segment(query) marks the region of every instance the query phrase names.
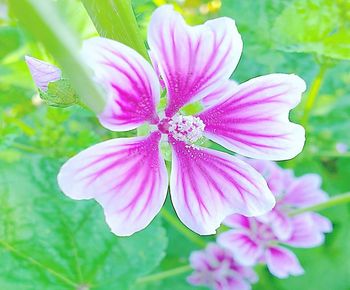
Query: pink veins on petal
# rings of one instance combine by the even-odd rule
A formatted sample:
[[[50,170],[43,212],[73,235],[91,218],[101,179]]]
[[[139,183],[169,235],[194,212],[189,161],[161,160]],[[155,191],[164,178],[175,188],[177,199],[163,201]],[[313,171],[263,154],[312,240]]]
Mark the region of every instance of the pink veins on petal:
[[[82,54],[94,72],[96,81],[104,88],[109,98],[104,110],[98,117],[101,124],[108,129],[115,131],[125,131],[135,129],[144,124],[151,124],[150,136],[109,140],[88,148],[71,159],[62,167],[58,177],[59,185],[65,194],[76,199],[94,198],[103,206],[107,222],[116,235],[129,235],[146,227],[159,211],[164,202],[168,186],[168,175],[160,150],[160,142],[169,142],[172,148],[172,164],[170,180],[171,198],[180,220],[191,229],[201,234],[213,234],[227,215],[238,213],[250,216],[266,213],[274,206],[275,200],[264,179],[253,167],[231,155],[198,146],[201,140],[206,137],[229,149],[248,156],[270,159],[292,158],[303,148],[304,132],[301,127],[288,121],[289,110],[296,106],[305,87],[304,82],[296,76],[279,74],[256,78],[240,85],[229,80],[239,60],[242,49],[242,41],[233,20],[225,17],[211,20],[200,26],[188,26],[179,13],[175,12],[171,6],[165,5],[156,10],[151,19],[148,34],[148,40],[154,68],[134,50],[118,42],[100,37],[90,39],[84,42]],[[205,111],[193,116],[185,115],[180,111],[183,106],[198,101],[205,106]],[[164,112],[157,114],[161,89],[164,85],[167,92],[167,105]]]

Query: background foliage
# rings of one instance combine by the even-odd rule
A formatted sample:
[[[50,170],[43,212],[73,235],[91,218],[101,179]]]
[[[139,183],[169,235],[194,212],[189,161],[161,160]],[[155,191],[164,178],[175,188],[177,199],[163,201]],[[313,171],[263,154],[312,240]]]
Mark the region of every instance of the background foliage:
[[[187,264],[189,253],[202,245],[190,239],[160,216],[145,230],[129,238],[118,238],[111,234],[104,221],[101,208],[92,201],[76,202],[65,197],[57,188],[56,179],[57,170],[65,160],[79,151],[99,141],[118,136],[118,133],[108,132],[99,125],[93,113],[79,106],[73,106],[65,109],[50,107],[42,103],[33,84],[24,60],[26,54],[52,62],[54,61],[41,44],[37,42],[19,26],[6,2],[0,0],[0,260],[1,264],[0,289],[10,290],[65,289],[114,289],[181,290],[194,289],[184,281],[187,273],[162,280],[143,283],[136,279],[152,272],[159,272]],[[144,36],[150,15],[157,5],[172,2],[186,17],[189,22],[194,24],[219,16],[228,16],[235,20],[244,40],[244,52],[240,63],[232,78],[240,83],[256,76],[275,72],[296,73],[307,81],[310,90],[305,94],[303,103],[293,112],[293,119],[304,124],[307,130],[307,142],[304,152],[293,160],[280,163],[286,167],[293,168],[298,175],[310,172],[319,173],[323,178],[323,187],[331,196],[349,191],[350,152],[337,152],[336,146],[339,142],[350,147],[350,5],[348,0],[244,0],[183,1],[135,0],[133,6]],[[304,276],[280,280],[271,277],[263,267],[259,268],[260,280],[253,289],[290,290],[294,289],[315,290],[350,290],[350,207],[345,205],[323,211],[334,223],[334,232],[328,236],[324,246],[310,250],[298,250],[297,254],[306,271]],[[62,19],[83,39],[98,34],[79,0],[57,0]],[[312,93],[311,87],[316,90],[315,101],[311,103]],[[165,208],[172,213],[172,209],[168,201]],[[321,87],[317,91],[317,79]]]

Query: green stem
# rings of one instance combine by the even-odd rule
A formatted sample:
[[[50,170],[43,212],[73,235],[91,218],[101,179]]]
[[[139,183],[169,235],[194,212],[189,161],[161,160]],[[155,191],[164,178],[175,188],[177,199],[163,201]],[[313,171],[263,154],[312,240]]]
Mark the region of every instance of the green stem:
[[[309,118],[310,113],[313,107],[320,89],[324,79],[324,77],[328,66],[322,65],[319,70],[319,71],[314,80],[310,88],[310,90],[305,105],[303,114],[301,118],[301,123],[305,126],[307,126]]]
[[[308,207],[294,210],[288,215],[293,216],[306,212],[315,211],[318,211],[342,204],[349,203],[350,201],[350,192],[335,196],[324,202],[317,204],[313,206]]]
[[[76,36],[73,31],[59,14],[55,1],[39,0],[8,0],[11,6],[11,10],[18,19],[23,28],[29,32],[36,40],[41,41],[49,52],[54,56],[71,82],[74,88],[83,102],[95,112],[98,113],[103,110],[105,102],[104,95],[100,89],[95,83],[92,78],[92,72],[86,66],[79,52],[80,45]]]
[[[31,153],[40,153],[41,151],[37,148],[29,146],[25,144],[14,142],[13,142],[10,147],[14,148]]]
[[[350,152],[341,153],[337,152],[319,152],[321,153],[314,154],[313,157],[328,158],[350,158]]]
[[[82,0],[82,1],[92,20],[97,30],[101,36],[116,40],[123,43],[128,46],[131,47],[141,54],[145,59],[150,60],[140,31],[134,14],[130,0]]]
[[[161,210],[161,214],[164,219],[181,233],[191,241],[196,244],[201,248],[206,246],[206,242],[201,239],[198,235],[191,231],[186,227],[175,217],[169,212],[164,208]]]
[[[146,283],[153,282],[161,280],[174,276],[182,274],[188,272],[192,269],[190,265],[180,266],[182,267],[173,268],[173,269],[161,272],[147,276],[142,277],[137,280],[137,283]]]

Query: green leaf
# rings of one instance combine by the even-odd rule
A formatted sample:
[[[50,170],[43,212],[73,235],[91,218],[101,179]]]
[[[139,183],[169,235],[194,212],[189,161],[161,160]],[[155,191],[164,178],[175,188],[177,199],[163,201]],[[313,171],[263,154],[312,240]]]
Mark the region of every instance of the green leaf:
[[[350,13],[348,12],[350,8],[350,2],[346,0],[299,0],[294,2],[283,11],[276,21],[274,26],[273,33],[274,39],[281,48],[288,51],[314,53],[318,55],[336,59],[350,59]]]
[[[0,173],[0,256],[1,264],[0,289],[32,290],[45,289],[55,290],[88,289],[108,290],[113,289],[127,289],[137,277],[147,274],[158,265],[164,255],[167,239],[158,219],[153,222],[147,229],[128,238],[119,238],[112,234],[105,223],[101,208],[94,201],[74,201],[67,198],[57,189],[56,182],[57,164],[51,160],[30,157],[22,158],[21,162],[12,164],[1,164]]]

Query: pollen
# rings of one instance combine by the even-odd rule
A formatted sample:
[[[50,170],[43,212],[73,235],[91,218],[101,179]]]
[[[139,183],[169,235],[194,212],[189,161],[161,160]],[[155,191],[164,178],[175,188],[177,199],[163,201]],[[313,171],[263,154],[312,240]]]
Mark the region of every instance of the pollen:
[[[190,116],[185,116],[178,114],[171,118],[168,124],[169,124],[169,133],[177,140],[192,144],[196,142],[203,137],[205,125],[202,120],[198,117]]]

